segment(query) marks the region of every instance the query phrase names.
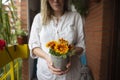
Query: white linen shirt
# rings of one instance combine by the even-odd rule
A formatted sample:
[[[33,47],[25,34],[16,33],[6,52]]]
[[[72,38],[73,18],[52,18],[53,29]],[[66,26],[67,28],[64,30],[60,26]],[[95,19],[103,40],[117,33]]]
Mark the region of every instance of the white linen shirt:
[[[58,40],[60,38],[64,38],[62,39],[68,40],[69,44],[73,44],[77,47],[83,47],[81,48],[85,49],[84,39],[83,26],[81,16],[80,17],[79,13],[75,12],[65,12],[65,14],[64,15],[60,17],[59,21],[58,23],[56,17],[53,16],[48,25],[42,25],[41,15],[40,13],[36,15],[33,22],[31,31],[29,40],[29,44],[30,54],[32,58],[38,58],[37,67],[37,74],[38,80],[79,80],[80,78],[80,65],[79,56],[77,56],[73,57],[71,64],[72,64],[71,66],[71,70],[66,74],[60,76],[58,75],[52,74],[47,65],[47,62],[43,59],[32,54],[32,49],[36,47],[39,47],[49,55],[51,54],[49,54],[49,50],[50,49],[46,48],[46,43],[47,43],[52,40]]]

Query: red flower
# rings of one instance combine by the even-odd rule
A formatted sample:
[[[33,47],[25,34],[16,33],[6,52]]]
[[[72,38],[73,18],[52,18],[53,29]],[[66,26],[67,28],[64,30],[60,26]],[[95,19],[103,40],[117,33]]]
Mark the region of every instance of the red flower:
[[[5,40],[0,40],[0,50],[4,50],[2,49],[4,48],[6,44]]]
[[[2,49],[4,48],[12,60],[13,60],[13,59],[6,45],[6,41],[5,40],[1,40],[0,38],[0,50],[4,50]]]

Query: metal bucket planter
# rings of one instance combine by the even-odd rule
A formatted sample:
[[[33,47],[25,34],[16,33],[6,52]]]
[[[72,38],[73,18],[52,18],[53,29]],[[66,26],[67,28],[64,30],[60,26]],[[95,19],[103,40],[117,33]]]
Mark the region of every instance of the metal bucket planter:
[[[54,67],[59,69],[63,70],[63,71],[67,69],[66,66],[67,65],[69,61],[69,57],[65,58],[61,57],[62,56],[57,56],[51,55],[51,57],[53,64]]]

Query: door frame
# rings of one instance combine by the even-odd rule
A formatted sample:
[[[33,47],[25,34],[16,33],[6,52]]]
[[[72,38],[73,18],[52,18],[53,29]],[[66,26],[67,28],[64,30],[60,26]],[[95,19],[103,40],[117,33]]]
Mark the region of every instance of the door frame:
[[[109,60],[107,61],[109,61],[108,70],[108,80],[120,80],[119,71],[120,73],[120,6],[119,5],[120,1],[118,0],[112,0],[113,2],[113,10],[114,16],[113,14],[114,18],[113,21],[114,25],[113,29],[112,33],[113,31],[112,37],[113,35],[112,40],[113,38],[111,48],[111,52],[109,56]]]

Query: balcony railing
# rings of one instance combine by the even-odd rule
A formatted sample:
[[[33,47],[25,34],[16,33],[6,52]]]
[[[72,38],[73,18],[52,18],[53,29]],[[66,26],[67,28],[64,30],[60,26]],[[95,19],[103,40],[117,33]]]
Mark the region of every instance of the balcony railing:
[[[20,60],[19,62],[20,59],[18,58],[27,59],[29,55],[28,45],[26,44],[22,45],[15,45],[8,47],[9,52],[9,56],[8,53],[7,54],[6,50],[0,50],[0,80],[20,80],[19,77],[20,72],[19,71],[19,66],[20,62],[19,64]]]

